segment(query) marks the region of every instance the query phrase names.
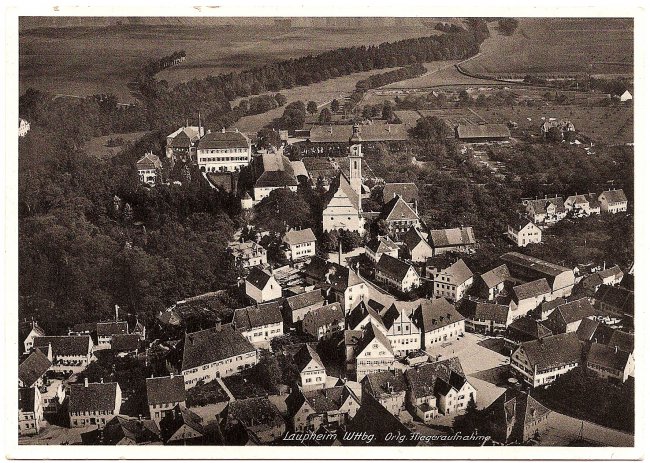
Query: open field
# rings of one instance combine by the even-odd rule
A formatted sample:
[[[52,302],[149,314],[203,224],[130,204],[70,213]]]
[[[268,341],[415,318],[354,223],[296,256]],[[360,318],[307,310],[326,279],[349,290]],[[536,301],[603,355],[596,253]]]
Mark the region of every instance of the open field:
[[[633,50],[633,19],[592,18],[586,19],[570,18],[550,18],[540,21],[541,18],[524,18],[519,20],[519,26],[513,35],[508,37],[499,34],[496,29],[496,22],[490,24],[490,37],[481,45],[481,54],[461,66],[468,72],[486,75],[507,77],[512,76],[522,76],[526,74],[563,75],[588,72],[597,73],[607,73],[632,74]]]
[[[171,84],[216,74],[237,71],[273,62],[342,47],[375,44],[438,33],[425,21],[411,21],[400,27],[368,24],[332,27],[278,27],[242,25],[169,24],[149,25],[130,24],[105,27],[74,27],[21,30],[19,38],[19,72],[21,93],[31,86],[57,94],[84,95],[99,93],[114,93],[122,103],[134,100],[126,85],[149,59],[155,59],[179,50],[186,50],[187,58],[184,64],[166,69],[157,76]]]
[[[124,149],[126,144],[130,142],[134,142],[146,134],[147,132],[143,131],[141,132],[135,132],[123,134],[116,134],[105,136],[95,137],[90,140],[84,145],[84,149],[87,154],[98,159],[107,159],[114,156]],[[120,138],[124,140],[125,145],[112,147],[106,146],[109,139],[115,139]]]
[[[285,90],[279,92],[286,96],[288,103],[299,100],[304,102],[315,101],[320,107],[331,102],[332,99],[340,99],[350,95],[355,88],[357,82],[379,72],[387,72],[393,68],[388,68],[381,71],[375,70],[352,74],[305,86],[300,86]],[[233,126],[246,133],[256,132],[273,120],[281,116],[284,111],[284,107],[279,107],[261,114],[246,116],[237,121]]]
[[[386,86],[382,87],[382,90],[387,89],[425,88],[446,86],[463,85],[482,85],[489,84],[490,80],[478,79],[463,75],[455,67],[456,61],[440,61],[425,64],[427,71],[424,75],[403,81],[392,83]],[[470,63],[476,59],[480,58],[480,54],[477,57],[463,62]]]
[[[473,108],[475,112],[491,123],[504,123],[512,120],[519,125],[518,131],[526,130],[537,133],[542,122],[542,117],[554,117],[558,119],[568,119],[572,121],[578,133],[586,136],[594,142],[609,144],[621,144],[634,142],[633,119],[633,107],[624,105],[608,107],[568,106],[522,107],[524,106],[485,108]]]

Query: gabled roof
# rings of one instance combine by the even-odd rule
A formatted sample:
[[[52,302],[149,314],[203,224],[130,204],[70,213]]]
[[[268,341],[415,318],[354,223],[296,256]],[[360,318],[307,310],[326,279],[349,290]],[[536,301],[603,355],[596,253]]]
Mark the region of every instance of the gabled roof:
[[[535,281],[529,282],[513,287],[513,291],[518,302],[519,301],[548,294],[550,295],[552,291],[547,281],[544,277]]]
[[[325,413],[339,410],[344,403],[350,398],[360,404],[360,400],[356,395],[348,386],[335,386],[334,387],[307,391],[302,391],[302,403],[307,402],[316,413]],[[300,401],[299,397],[298,404]]]
[[[256,266],[251,268],[246,280],[246,281],[262,291],[265,288],[269,280],[273,277],[271,273],[266,270]]]
[[[603,324],[599,324],[594,333],[592,340],[600,344],[608,345],[610,347],[617,347],[621,350],[632,353],[634,352],[634,334],[629,333],[618,330]]]
[[[589,207],[592,209],[599,209],[600,207],[600,203],[598,199],[598,194],[594,193],[587,193],[586,198],[589,203]]]
[[[420,307],[417,308],[415,319],[419,328],[426,333],[463,320],[464,318],[445,298],[439,298],[434,300],[420,300]]]
[[[36,322],[32,321],[24,321],[19,324],[19,340],[22,344],[29,334],[33,331],[38,336],[45,336],[45,332]]]
[[[581,322],[576,332],[577,337],[582,341],[591,341],[600,323],[596,320],[588,318],[584,318]]]
[[[392,303],[390,307],[382,313],[381,318],[386,329],[390,329],[396,320],[397,320],[401,317],[414,321],[415,313],[418,307],[417,301],[413,302],[403,301],[397,301],[397,300]]]
[[[376,271],[387,274],[398,281],[402,281],[412,267],[411,265],[388,254],[382,254],[377,264]]]
[[[297,310],[314,305],[323,305],[324,299],[320,289],[316,289],[293,296],[286,297],[286,303],[290,310],[293,311]]]
[[[351,186],[346,176],[341,172],[332,180],[332,181],[324,202],[325,204],[329,204],[332,199],[339,190],[348,198],[354,209],[359,210],[359,198],[357,193]]]
[[[584,194],[579,194],[581,195],[574,195],[568,196],[566,200],[565,201],[565,205],[574,206],[572,205],[580,204],[584,205],[585,204],[589,205],[589,202],[587,198]]]
[[[619,266],[615,264],[615,266],[599,271],[597,273],[603,280],[610,277],[622,278],[623,277],[623,273]]]
[[[354,433],[362,433],[364,432],[375,437],[371,443],[365,443],[369,446],[396,446],[395,442],[390,436],[401,435],[405,436],[405,440],[399,446],[413,446],[417,445],[418,441],[411,438],[412,433],[410,429],[384,407],[374,398],[369,394],[363,394],[361,406],[347,426],[346,431]],[[343,445],[358,445],[364,441],[355,442],[351,440],[344,440]]]
[[[233,422],[237,422],[248,429],[262,427],[274,427],[280,425],[284,425],[284,419],[275,405],[266,397],[252,397],[233,401],[228,404],[225,411],[226,420],[228,424],[232,424]]]
[[[373,253],[384,253],[392,251],[398,249],[398,245],[391,240],[388,236],[379,236],[374,238],[366,244],[366,248],[370,249]]]
[[[458,125],[456,128],[457,137],[460,139],[485,138],[508,138],[511,136],[510,131],[505,124],[481,124],[477,125],[475,124],[471,125],[467,124],[468,125]]]
[[[367,315],[373,318],[381,324],[383,324],[383,321],[378,311],[373,308],[370,303],[366,303],[365,301],[362,301],[348,313],[347,318],[348,327],[356,327],[364,320]]]
[[[510,219],[509,224],[515,231],[519,232],[529,224],[532,224],[534,227],[540,229],[532,221],[525,217],[519,216]]]
[[[489,289],[497,286],[506,281],[510,278],[510,273],[506,265],[503,264],[482,274],[481,278]]]
[[[512,429],[510,435],[512,440],[524,441],[524,429],[526,425],[533,421],[539,420],[548,415],[552,411],[534,399],[529,393],[506,388],[506,391],[500,396],[484,411],[485,419],[490,422],[498,428],[503,430],[505,435],[508,428]]]
[[[87,356],[90,352],[92,348],[92,342],[90,336],[86,335],[80,336],[42,336],[34,338],[34,347],[46,350],[49,344],[52,343],[52,357],[65,356]]]
[[[365,376],[361,383],[367,384],[370,394],[377,398],[381,397],[383,395],[404,392],[408,389],[404,375],[401,371],[397,370],[393,372],[389,371],[383,371],[371,373]]]
[[[128,325],[126,321],[119,321],[115,322],[97,322],[97,336],[111,336],[117,334],[128,334]]]
[[[324,369],[324,365],[320,357],[316,351],[308,344],[303,344],[296,354],[294,355],[293,360],[299,371],[302,372],[304,369],[312,360],[317,362]]]
[[[612,306],[627,315],[633,316],[634,312],[634,292],[621,287],[617,287],[606,285],[601,285],[596,292],[595,299],[607,305]]]
[[[434,248],[468,245],[472,245],[476,243],[472,227],[461,227],[463,228],[443,229],[430,231],[431,240]]]
[[[270,304],[264,304],[256,306],[251,306],[235,310],[232,323],[234,328],[242,332],[251,330],[265,325],[282,323],[281,305],[277,303],[272,303]]]
[[[250,142],[246,136],[241,132],[219,131],[215,131],[207,134],[201,138],[198,144],[198,150],[213,149],[245,148],[249,147]]]
[[[449,267],[443,270],[439,273],[446,275],[450,277],[450,283],[457,286],[464,283],[468,280],[473,277],[473,273],[461,258]]]
[[[308,276],[318,281],[329,285],[338,291],[343,291],[349,287],[364,283],[362,279],[351,269],[336,263],[330,262],[318,256],[314,256],[309,263],[304,267],[303,272]]]
[[[36,388],[32,387],[19,387],[18,390],[18,401],[19,411],[24,413],[33,412],[35,411],[36,401]]]
[[[135,350],[139,348],[140,340],[140,335],[136,334],[118,334],[112,336],[111,345],[111,349],[115,351],[131,351]]]
[[[412,203],[418,200],[419,194],[418,188],[415,183],[386,183],[383,189],[383,202],[386,203],[390,202],[396,196],[401,196],[404,201],[408,203]]]
[[[575,322],[595,315],[595,310],[588,298],[584,297],[583,298],[565,303],[555,308],[554,313],[558,316],[567,324]]]
[[[147,400],[149,405],[165,403],[175,403],[184,402],[186,399],[186,392],[184,382],[184,377],[180,375],[175,376],[151,378],[146,379]]]
[[[279,188],[283,187],[296,186],[298,185],[298,181],[291,174],[286,171],[264,171],[255,183],[255,188],[275,187]]]
[[[565,333],[541,338],[537,340],[522,343],[520,347],[527,356],[532,367],[537,366],[538,369],[545,369],[562,366],[571,363],[579,362],[582,354],[582,344],[575,333]]]
[[[561,196],[557,196],[557,197],[537,199],[533,200],[529,200],[528,206],[531,207],[535,214],[539,215],[542,214],[546,214],[548,206],[552,204],[556,207],[556,210],[561,211],[565,211],[566,209],[564,202],[564,200]]]
[[[46,373],[52,364],[48,358],[40,349],[36,349],[19,365],[18,374],[19,379],[26,387],[30,387],[35,383]]]
[[[316,327],[327,326],[344,321],[345,317],[343,310],[339,302],[335,302],[315,309],[308,312],[303,319],[303,325],[308,324],[312,319]]]
[[[291,230],[287,232],[283,238],[283,242],[291,246],[304,243],[315,242],[316,238],[311,228],[307,228],[302,230]]]
[[[173,139],[169,146],[173,148],[188,148],[192,145],[192,141],[185,131],[180,131]]]
[[[631,354],[615,347],[611,347],[603,344],[593,343],[590,348],[587,357],[587,362],[621,371],[625,368]]]
[[[601,195],[608,203],[619,202],[627,202],[627,197],[622,189],[613,190],[603,191]]]
[[[427,238],[423,233],[415,227],[411,226],[407,232],[403,235],[402,240],[406,245],[409,251],[413,251],[420,243],[424,242],[427,247],[431,248],[430,244],[428,243]]]
[[[490,320],[506,326],[510,310],[509,306],[466,298],[462,298],[459,309],[459,313],[468,319]]]
[[[499,258],[507,264],[519,266],[527,268],[541,273],[553,277],[565,272],[571,272],[571,269],[546,261],[541,259],[516,252],[508,252],[499,257]]]
[[[363,142],[392,141],[399,141],[407,139],[407,128],[402,124],[370,124],[359,126],[359,133]],[[346,125],[319,125],[313,126],[310,130],[309,141],[313,143],[348,143],[353,133],[352,125],[348,124]]]
[[[381,211],[380,218],[387,221],[410,220],[419,220],[419,216],[415,212],[398,194],[391,200],[385,204]]]
[[[124,415],[117,415],[104,426],[102,444],[107,445],[116,445],[126,438],[134,444],[141,444],[160,441],[160,431],[154,421],[149,419],[142,420],[135,417],[131,417]]]
[[[410,392],[417,398],[429,397],[441,393],[446,394],[450,386],[459,390],[467,380],[458,357],[454,357],[439,362],[426,364],[416,368],[407,370],[405,374]]]
[[[387,350],[390,355],[394,355],[391,343],[383,332],[377,328],[374,324],[370,323],[363,329],[361,337],[356,344],[354,351],[357,356],[360,353],[369,345],[376,340],[382,344]]]
[[[211,328],[193,333],[186,334],[184,340],[182,365],[181,370],[184,371],[217,361],[256,351],[255,349],[241,333],[235,330],[229,325],[224,326]]]
[[[172,412],[166,415],[160,422],[160,428],[163,439],[166,443],[182,426],[187,426],[198,433],[202,436],[205,434],[205,427],[203,423],[203,419],[198,415],[186,407],[178,403],[172,410]]]
[[[534,339],[538,339],[552,335],[552,331],[540,322],[530,317],[520,317],[513,321],[508,327],[508,331],[515,331]]]
[[[74,384],[70,385],[69,406],[69,412],[76,413],[102,411],[111,411],[120,408],[121,403],[116,403],[117,388],[119,387],[116,381],[111,383],[89,383],[87,387],[83,384]]]
[[[158,169],[162,167],[162,163],[158,157],[152,153],[146,153],[143,157],[138,160],[136,164],[138,169],[142,170],[149,169]]]

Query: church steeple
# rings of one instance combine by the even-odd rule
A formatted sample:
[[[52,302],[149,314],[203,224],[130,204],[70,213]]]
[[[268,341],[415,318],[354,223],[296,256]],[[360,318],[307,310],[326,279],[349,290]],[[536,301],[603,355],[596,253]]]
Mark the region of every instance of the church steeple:
[[[362,161],[361,138],[358,124],[354,124],[353,129],[353,133],[350,139],[349,159],[350,163],[349,180],[351,186],[357,194],[358,200],[358,208],[361,212],[361,195],[362,173],[361,165]]]

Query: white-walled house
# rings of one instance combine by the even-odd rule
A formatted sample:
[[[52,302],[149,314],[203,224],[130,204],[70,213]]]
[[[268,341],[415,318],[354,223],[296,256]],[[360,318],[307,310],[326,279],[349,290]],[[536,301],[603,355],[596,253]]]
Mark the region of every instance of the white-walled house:
[[[384,324],[386,336],[390,342],[394,353],[397,357],[402,357],[411,352],[419,350],[421,346],[422,333],[420,327],[416,321],[416,311],[418,307],[418,301],[413,302],[395,301],[381,316]]]
[[[316,308],[308,312],[304,317],[302,321],[302,329],[304,333],[310,334],[315,338],[319,340],[323,338],[330,338],[333,334],[345,330],[345,314],[339,302],[335,302],[321,307]]]
[[[610,213],[614,214],[619,212],[623,212],[627,211],[627,198],[623,190],[618,189],[616,190],[611,190],[605,191],[600,194],[598,198],[601,206],[601,213]]]
[[[612,347],[607,345],[595,343],[590,346],[586,361],[586,367],[590,370],[598,374],[601,378],[608,379],[613,379],[624,383],[634,372],[634,362],[633,355],[620,349],[616,346]]]
[[[512,372],[517,376],[522,378],[526,383],[533,387],[543,386],[551,383],[560,376],[577,367],[581,361],[582,351],[582,344],[575,333],[566,333],[546,337],[522,343],[512,354],[510,363]]]
[[[87,377],[84,384],[74,384],[70,385],[68,412],[71,427],[78,427],[95,426],[100,430],[115,416],[119,414],[122,401],[122,392],[118,382],[106,383],[88,383]]]
[[[303,273],[308,284],[316,284],[325,286],[334,300],[340,303],[344,310],[346,315],[362,301],[368,301],[369,297],[369,290],[367,285],[353,269],[336,263],[327,261],[315,255],[304,268]]]
[[[353,332],[357,336],[350,336],[346,331],[346,358],[348,365],[352,367],[351,372],[358,382],[362,380],[367,374],[381,371],[392,370],[395,358],[391,343],[383,332],[370,322],[362,331]]]
[[[308,344],[304,344],[293,358],[294,363],[297,367],[300,374],[300,386],[305,390],[323,388],[325,387],[327,376],[325,367],[318,353]]]
[[[447,268],[435,272],[431,275],[429,268],[427,271],[434,281],[433,290],[434,296],[447,298],[455,302],[461,299],[465,293],[473,285],[473,272],[467,266],[464,261],[460,259]]]
[[[541,243],[542,237],[542,230],[530,220],[522,218],[517,218],[508,224],[507,234],[508,238],[520,247],[525,247],[529,244],[534,243]]]
[[[283,320],[280,302],[270,302],[255,306],[251,306],[244,308],[236,309],[233,316],[232,324],[234,328],[243,334],[245,338],[255,346],[261,344],[265,344],[269,342],[274,338],[283,335]]]
[[[376,265],[375,272],[375,279],[379,282],[390,286],[402,292],[407,293],[419,287],[420,285],[420,279],[414,267],[410,264],[387,254],[383,254]]]
[[[512,290],[514,294],[513,300],[517,307],[515,318],[526,315],[530,311],[534,309],[543,302],[551,300],[551,289],[546,279],[543,278],[516,286]]]
[[[239,332],[229,325],[225,325],[186,334],[184,340],[182,362],[180,369],[185,381],[185,389],[193,388],[199,381],[209,382],[217,378],[227,377],[247,368],[254,366],[258,362],[257,349]]]
[[[19,119],[18,134],[21,138],[26,136],[26,135],[30,130],[30,124],[27,120],[20,118]]]
[[[227,131],[223,129],[219,132],[209,132],[199,140],[197,147],[197,164],[202,172],[234,172],[239,171],[244,167],[249,165],[251,160],[251,143],[247,136],[237,130],[233,131]]]
[[[183,375],[173,375],[169,376],[146,378],[147,399],[148,403],[150,418],[158,424],[166,415],[171,414],[174,407],[179,404],[185,407],[186,401],[186,390]]]
[[[86,334],[81,336],[42,336],[34,339],[34,347],[44,352],[51,348],[52,356],[52,365],[49,370],[68,374],[78,373],[86,369],[95,358],[93,354],[93,343],[91,337]]]
[[[316,238],[311,228],[300,230],[291,230],[287,232],[283,238],[283,242],[286,247],[287,258],[291,260],[297,260],[307,258],[315,255],[316,251]]]
[[[246,278],[245,283],[245,291],[247,296],[254,302],[261,303],[278,299],[282,296],[282,290],[279,284],[273,275],[266,270],[260,267],[252,267],[249,274]]]
[[[422,334],[422,348],[426,349],[432,346],[454,341],[465,333],[465,319],[444,297],[433,300],[420,299],[415,318]]]
[[[266,249],[254,241],[247,241],[243,242],[234,242],[229,244],[228,248],[236,264],[241,265],[244,269],[257,266],[265,266],[268,262]]]
[[[158,157],[151,152],[149,152],[137,161],[136,165],[138,172],[140,182],[153,186],[160,180],[160,175],[162,167],[162,163]]]
[[[399,246],[395,243],[387,236],[378,236],[367,243],[365,247],[365,254],[374,264],[378,263],[382,255],[387,254],[397,259],[399,251]]]

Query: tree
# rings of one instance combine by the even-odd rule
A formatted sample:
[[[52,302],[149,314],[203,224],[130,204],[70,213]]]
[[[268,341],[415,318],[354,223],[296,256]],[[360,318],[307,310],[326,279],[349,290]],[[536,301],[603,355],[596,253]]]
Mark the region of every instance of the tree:
[[[340,108],[340,104],[338,100],[337,99],[333,99],[330,106],[333,113],[337,113],[338,112]]]
[[[341,230],[340,233],[340,239],[342,244],[342,248],[343,252],[349,252],[359,247],[362,243],[362,239],[360,235],[357,231]]]
[[[433,116],[429,116],[418,119],[415,127],[411,130],[411,134],[416,138],[423,140],[434,140],[440,142],[444,142],[449,134],[449,128],[443,119]]]
[[[561,129],[558,127],[551,127],[548,131],[546,135],[547,140],[552,142],[557,143],[561,142],[563,139],[563,135]]]
[[[277,93],[274,97],[278,105],[279,106],[283,106],[286,104],[287,100],[287,98],[283,95],[279,93]]]
[[[309,205],[302,196],[287,189],[283,188],[274,190],[255,207],[255,215],[253,222],[257,229],[262,230],[266,230],[282,234],[286,231],[287,227],[301,229],[310,226],[311,219]]]
[[[327,108],[323,108],[320,113],[319,116],[319,123],[323,124],[331,122],[332,118],[332,112]]]
[[[315,114],[317,111],[318,113],[318,106],[316,102],[314,101],[309,101],[306,108],[307,110],[310,114]]]

